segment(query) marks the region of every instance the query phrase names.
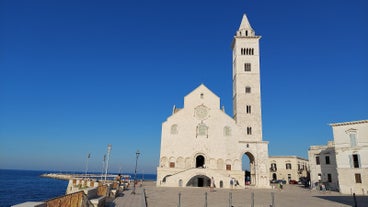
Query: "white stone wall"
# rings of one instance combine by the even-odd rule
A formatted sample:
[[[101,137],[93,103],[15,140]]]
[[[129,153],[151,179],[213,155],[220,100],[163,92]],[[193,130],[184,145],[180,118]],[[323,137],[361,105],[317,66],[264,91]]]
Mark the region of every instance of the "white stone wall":
[[[362,120],[364,121],[359,121],[339,123],[331,124],[333,130],[333,134],[334,138],[337,163],[337,169],[339,178],[340,192],[346,194],[362,194],[366,195],[368,192],[368,120]],[[361,179],[361,183],[357,182],[356,178],[356,174],[360,174]],[[356,155],[358,159],[355,167],[353,155]],[[351,140],[355,138],[355,141]]]
[[[294,180],[299,181],[300,176],[301,177],[307,177],[308,165],[308,160],[300,157],[294,156],[270,156],[269,159],[269,169],[270,167],[269,176],[269,177],[271,181],[273,177],[274,172],[275,173],[277,177],[276,179],[282,179],[287,181],[288,182],[290,180]],[[291,169],[287,169],[286,166],[287,162],[291,165]],[[276,164],[276,169],[271,168],[272,164]],[[289,180],[289,176],[290,174],[290,178]]]
[[[338,180],[338,175],[336,167],[336,159],[335,150],[333,142],[329,142],[327,145],[321,146],[311,146],[308,151],[309,162],[310,170],[310,178],[312,186],[316,186],[315,183],[318,183],[328,185],[328,188],[335,191],[339,191]],[[327,165],[326,160],[327,155],[329,157],[330,163]],[[319,157],[319,164],[316,163],[316,157]],[[328,177],[329,173],[331,177],[331,182],[329,182]]]

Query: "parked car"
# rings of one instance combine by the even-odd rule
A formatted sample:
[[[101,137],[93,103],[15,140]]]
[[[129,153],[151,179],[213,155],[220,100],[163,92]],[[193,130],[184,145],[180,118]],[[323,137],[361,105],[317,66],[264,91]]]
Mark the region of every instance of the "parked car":
[[[290,179],[289,184],[297,184],[299,183],[295,180],[291,180]]]

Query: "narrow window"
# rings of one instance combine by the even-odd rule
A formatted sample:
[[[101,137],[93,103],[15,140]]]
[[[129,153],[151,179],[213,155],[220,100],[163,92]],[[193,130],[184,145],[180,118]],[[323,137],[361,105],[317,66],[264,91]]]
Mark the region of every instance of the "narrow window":
[[[331,184],[332,180],[332,175],[331,174],[327,174],[328,179],[328,183],[329,181]]]
[[[316,164],[319,165],[320,165],[320,161],[319,156],[316,156]]]
[[[286,169],[292,169],[291,164],[292,163],[286,163]]]
[[[252,127],[247,127],[247,135],[251,135],[252,133]]]
[[[202,92],[200,95],[201,100],[202,99],[204,98],[204,94]]]
[[[247,86],[245,89],[245,93],[251,93],[251,87]]]
[[[356,147],[356,134],[354,133],[350,133],[352,134],[349,134],[350,139],[350,143],[351,147]]]
[[[353,156],[353,164],[354,168],[359,168],[360,167],[359,163],[359,159],[358,154],[353,154],[352,158]]]
[[[226,164],[226,170],[230,171],[231,169],[231,165],[230,164]]]
[[[362,183],[361,176],[361,175],[362,174],[359,173],[355,174],[355,182],[358,183]]]
[[[231,128],[229,126],[225,126],[223,130],[224,137],[225,136],[231,136]]]
[[[251,64],[249,63],[245,63],[244,66],[244,71],[248,72],[251,71]]]
[[[272,163],[271,166],[270,170],[273,172],[277,171],[277,167],[276,163]]]
[[[171,126],[171,134],[178,134],[178,126],[175,124]]]
[[[330,157],[328,156],[326,156],[325,159],[326,164],[330,164]]]
[[[246,112],[247,114],[251,114],[251,107],[252,106],[248,105],[246,107]]]

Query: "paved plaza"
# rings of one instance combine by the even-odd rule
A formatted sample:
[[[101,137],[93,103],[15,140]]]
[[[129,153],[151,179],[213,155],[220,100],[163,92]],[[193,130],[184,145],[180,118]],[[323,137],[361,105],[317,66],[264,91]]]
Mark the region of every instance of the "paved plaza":
[[[254,189],[250,188],[229,190],[230,189],[216,189],[211,193],[209,188],[174,188],[156,187],[154,182],[145,182],[142,188],[145,188],[147,199],[147,207],[175,207],[179,206],[179,192],[180,194],[180,207],[206,207],[206,192],[207,194],[207,207],[226,207],[230,206],[239,207],[250,207],[252,199],[252,191],[254,194],[254,207],[270,207],[272,203],[272,193],[274,193],[274,207],[312,207],[316,206],[341,207],[354,206],[354,201],[352,196],[346,195],[342,195],[337,192],[321,192],[319,191],[306,189],[298,185],[284,185],[284,189],[281,191],[278,189]],[[362,207],[368,206],[368,196],[357,196],[357,206]]]

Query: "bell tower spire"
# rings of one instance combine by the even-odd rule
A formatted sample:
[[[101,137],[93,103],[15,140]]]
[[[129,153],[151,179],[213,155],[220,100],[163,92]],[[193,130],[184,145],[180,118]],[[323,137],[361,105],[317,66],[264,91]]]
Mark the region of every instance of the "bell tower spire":
[[[235,121],[242,127],[244,138],[245,140],[254,141],[262,141],[262,129],[261,106],[260,74],[260,62],[259,41],[261,37],[256,35],[248,20],[247,16],[244,14],[239,28],[236,32],[232,43],[233,57],[233,112]]]
[[[255,33],[249,22],[247,17],[246,14],[244,14],[239,28],[237,32],[237,36],[255,36]]]

